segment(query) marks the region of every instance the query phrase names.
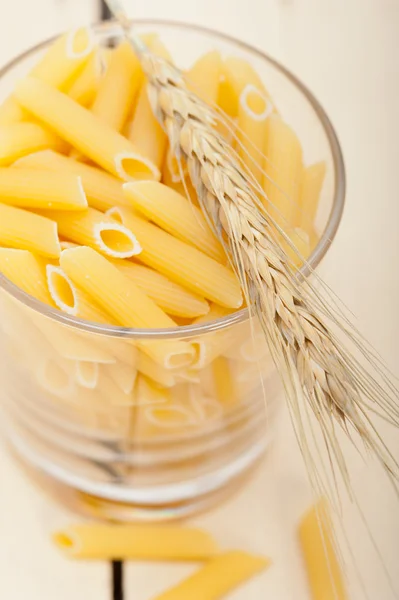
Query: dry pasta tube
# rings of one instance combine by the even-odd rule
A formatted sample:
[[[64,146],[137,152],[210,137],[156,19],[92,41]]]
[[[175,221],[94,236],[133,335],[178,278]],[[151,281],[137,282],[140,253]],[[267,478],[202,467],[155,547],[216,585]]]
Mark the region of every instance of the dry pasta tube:
[[[300,268],[309,257],[311,250],[311,241],[309,235],[303,230],[299,228],[295,228],[294,230],[289,230],[288,234],[291,244],[285,239],[280,238],[281,244],[292,263],[293,267]],[[294,248],[290,245],[293,244]]]
[[[157,384],[168,388],[172,387],[176,384],[176,379],[173,371],[164,368],[160,365],[153,361],[150,357],[145,354],[141,352],[138,356],[137,361],[137,368],[139,372]]]
[[[341,571],[334,549],[334,534],[326,500],[321,500],[311,508],[302,520],[299,529],[299,537],[305,561],[308,578],[314,600],[346,600],[347,596]]]
[[[114,130],[121,131],[128,117],[130,110],[143,78],[143,74],[140,63],[131,46],[128,41],[123,41],[119,45],[110,55],[106,72],[99,85],[98,91],[94,102],[91,108],[91,111],[110,125]]]
[[[192,340],[197,352],[196,359],[192,366],[193,369],[202,369],[208,366],[219,356],[225,353],[232,344],[236,343],[236,333],[235,329],[230,328],[213,333],[208,333]],[[208,314],[198,318],[193,322],[196,324],[206,323],[223,317],[229,314],[229,310],[212,303]]]
[[[246,60],[236,57],[228,57],[224,62],[222,66],[221,81],[219,91],[218,103],[221,109],[230,117],[237,117],[239,108],[239,99],[245,87],[249,85],[254,86],[263,93],[266,93],[263,83],[259,75],[256,71]]]
[[[35,152],[24,157],[15,162],[13,167],[35,169],[43,169],[51,171],[71,173],[80,177],[90,206],[100,211],[104,211],[116,205],[130,206],[130,202],[125,197],[120,180],[117,179],[99,168],[78,162],[51,150],[44,150],[40,152]]]
[[[12,248],[23,249],[32,251],[49,258],[58,258],[60,254],[60,247],[57,230],[57,224],[50,219],[15,207],[5,205],[0,203],[0,245],[8,246]]]
[[[37,123],[23,122],[18,122],[7,125],[0,126],[0,166],[8,166],[21,157],[40,150],[51,149],[63,152],[67,149],[67,144],[56,135],[49,130]]]
[[[219,89],[219,85],[222,68],[222,61],[220,52],[216,51],[212,51],[200,57],[186,73],[185,77],[188,88],[208,104],[213,105],[217,104]]]
[[[140,262],[162,273],[177,283],[197,293],[214,302],[228,307],[237,308],[242,305],[242,292],[237,278],[233,272],[223,265],[217,262],[195,248],[179,240],[152,224],[136,216],[134,212],[121,207],[117,209],[123,224],[127,227],[136,235],[142,246],[143,250],[140,256]]]
[[[0,248],[0,272],[22,290],[28,294],[45,303],[52,306],[53,302],[48,290],[46,282],[46,262],[42,258],[27,250],[7,248]]]
[[[263,185],[267,198],[264,202],[267,212],[285,232],[289,234],[289,228],[294,226],[299,207],[299,195],[303,164],[301,144],[293,129],[277,115],[272,115],[269,119],[267,140],[264,167],[265,172]]]
[[[159,182],[144,181],[128,183],[123,186],[124,193],[135,209],[167,232],[181,240],[194,246],[217,261],[226,263],[226,255],[221,245],[210,228],[201,210],[187,202],[186,198]]]
[[[60,37],[53,43],[39,62],[35,65],[30,74],[38,78],[55,87],[60,88],[67,85],[68,83],[84,65],[87,61],[94,46],[94,36],[93,32],[90,28],[84,27],[83,28],[75,29]],[[0,125],[12,123],[20,121],[28,116],[11,95],[0,107]]]
[[[99,366],[97,363],[85,361],[75,361],[75,367],[74,372],[75,380],[80,386],[89,389],[95,389],[97,386],[99,378]]]
[[[53,539],[56,545],[70,557],[84,559],[167,560],[192,561],[208,559],[218,553],[218,547],[214,539],[207,533],[199,529],[187,528],[181,526],[133,525],[108,525],[97,523],[75,525],[54,534]]]
[[[171,400],[167,390],[161,388],[154,384],[152,380],[147,378],[142,374],[138,374],[135,390],[135,406],[144,406],[164,404]]]
[[[215,395],[220,404],[227,408],[237,405],[239,398],[232,374],[230,362],[225,357],[219,356],[211,364],[214,382],[214,387]]]
[[[266,569],[270,563],[268,559],[239,551],[229,551],[213,558],[196,572],[169,590],[157,596],[154,600],[218,600],[225,597],[225,595],[255,575]]]
[[[128,261],[121,260],[114,262],[118,269],[128,277],[159,306],[169,315],[191,318],[209,313],[209,305],[204,298],[191,292],[183,287],[172,281],[163,275],[147,267]]]
[[[264,153],[266,146],[268,131],[269,118],[274,109],[272,102],[269,95],[252,84],[247,84],[240,95],[239,101],[237,131],[238,141],[238,153],[244,165],[250,170],[261,186],[263,182],[263,173]]]
[[[301,181],[300,194],[300,204],[298,218],[299,226],[310,235],[312,235],[321,192],[326,173],[326,163],[323,161],[311,165],[303,169]]]
[[[182,167],[184,182],[183,182],[179,171],[177,162],[170,149],[168,148],[165,155],[162,171],[162,182],[189,200],[191,204],[198,206],[198,198],[197,193],[192,184],[186,168],[183,163]]]
[[[135,384],[137,377],[137,370],[133,364],[131,365],[119,361],[114,364],[108,365],[104,365],[103,369],[107,375],[124,394],[132,394]]]
[[[43,170],[0,168],[0,197],[2,203],[26,208],[30,208],[80,211],[87,208],[87,201],[80,177],[69,173],[54,173]]]
[[[59,234],[63,237],[78,244],[90,246],[105,255],[114,258],[126,258],[134,256],[141,252],[141,247],[138,241],[132,232],[126,227],[117,222],[110,217],[90,207],[89,209],[83,212],[47,211],[44,213],[57,222]]]
[[[104,63],[104,59],[98,48],[97,51],[93,52],[83,69],[74,80],[68,89],[64,91],[75,101],[85,107],[91,106],[97,94],[101,79],[103,77],[106,66]]]
[[[19,103],[53,129],[64,139],[86,156],[117,177],[125,180],[142,179],[160,179],[160,173],[157,167],[149,160],[141,155],[132,143],[110,127],[100,119],[65,95],[39,80],[32,77],[28,77],[18,83],[14,93]]]
[[[167,137],[164,131],[154,115],[149,101],[147,85],[145,83],[140,90],[133,118],[128,129],[127,136],[141,155],[147,158],[159,171],[162,167],[167,145]]]
[[[87,247],[80,247],[62,251],[60,263],[63,269],[74,282],[92,296],[95,301],[105,310],[121,325],[129,327],[150,328],[167,328],[176,326],[174,321],[168,316],[128,278],[121,273],[116,267],[92,249]],[[192,362],[194,355],[194,349],[189,343],[178,341],[153,341],[151,342],[140,342],[140,346],[151,358],[167,367],[183,367]]]

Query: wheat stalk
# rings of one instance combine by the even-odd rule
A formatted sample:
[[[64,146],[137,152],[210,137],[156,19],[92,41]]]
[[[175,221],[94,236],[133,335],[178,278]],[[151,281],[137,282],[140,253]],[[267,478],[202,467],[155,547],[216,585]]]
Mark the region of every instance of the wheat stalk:
[[[223,243],[240,280],[248,305],[260,321],[272,355],[284,385],[299,443],[308,468],[313,466],[313,460],[305,429],[303,405],[310,408],[319,423],[332,466],[335,461],[349,490],[350,484],[344,456],[336,437],[335,424],[342,426],[349,434],[348,425],[352,426],[366,445],[376,456],[390,476],[397,477],[399,466],[370,421],[369,410],[377,412],[398,427],[399,413],[396,389],[385,375],[374,356],[345,319],[341,319],[323,296],[313,288],[309,281],[301,281],[293,272],[289,259],[279,244],[275,232],[285,233],[267,213],[259,200],[264,194],[249,171],[244,168],[238,156],[214,127],[221,118],[216,111],[187,89],[182,73],[174,66],[149,52],[140,40],[130,33],[130,24],[119,4],[113,0],[108,3],[136,50],[149,83],[149,94],[154,113],[167,133],[172,151],[179,161],[184,161],[202,208],[218,238]],[[341,343],[334,334],[332,325],[338,325],[368,360],[376,375],[372,376]],[[381,385],[376,378],[381,375],[385,382]]]

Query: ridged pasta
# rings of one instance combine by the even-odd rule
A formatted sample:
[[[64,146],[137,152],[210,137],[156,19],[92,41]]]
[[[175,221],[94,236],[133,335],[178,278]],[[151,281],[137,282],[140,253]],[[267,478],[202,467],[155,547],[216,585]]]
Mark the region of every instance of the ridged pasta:
[[[94,34],[90,28],[83,27],[69,32],[57,39],[50,47],[39,62],[34,66],[30,73],[33,76],[38,78],[55,87],[60,88],[67,85],[68,83],[87,61],[90,54],[94,46]],[[22,109],[12,95],[0,106],[0,125],[12,123],[20,121],[27,117],[27,113]]]
[[[0,245],[8,246],[12,248],[28,250],[49,258],[58,258],[60,255],[60,247],[57,230],[57,223],[51,219],[17,208],[0,203]]]
[[[242,295],[239,283],[234,273],[227,268],[193,247],[179,240],[152,224],[136,216],[133,211],[121,207],[117,209],[123,222],[137,237],[143,249],[140,258],[141,262],[157,270],[178,283],[214,302],[228,307],[237,308],[242,305]]]
[[[132,365],[131,365],[118,361],[115,364],[102,366],[108,376],[115,384],[124,394],[132,394],[135,384],[137,377],[137,369]]]
[[[222,69],[222,61],[220,53],[216,50],[207,53],[200,57],[185,74],[187,85],[193,92],[207,103],[214,106],[217,103],[219,90],[219,85]]]
[[[160,173],[157,167],[149,160],[141,155],[131,142],[106,124],[99,118],[64,94],[39,80],[32,77],[28,77],[18,83],[14,93],[19,103],[53,129],[64,139],[86,156],[116,176],[124,180],[141,179],[160,179]]]
[[[121,181],[99,168],[76,161],[51,150],[45,150],[25,156],[14,163],[13,167],[35,169],[45,169],[51,171],[72,173],[81,177],[83,186],[90,206],[100,211],[104,211],[116,205],[122,205],[130,206],[130,202],[126,198],[123,192]]]
[[[244,59],[236,57],[229,57],[224,60],[222,67],[221,81],[219,91],[218,103],[221,109],[230,117],[237,117],[239,109],[239,100],[244,88],[248,85],[254,86],[259,90],[264,93],[266,92],[262,80],[254,68]]]
[[[78,244],[91,246],[103,254],[115,258],[125,258],[137,255],[141,252],[141,247],[134,235],[129,229],[97,210],[90,208],[87,211],[81,212],[45,211],[58,225],[58,233],[63,237]]]
[[[136,365],[138,371],[144,375],[149,379],[164,387],[172,387],[176,382],[175,376],[173,371],[164,368],[151,359],[151,358],[142,352],[140,352],[138,356]]]
[[[169,279],[160,273],[142,265],[127,261],[115,261],[114,264],[140,288],[145,293],[168,314],[188,318],[192,318],[209,313],[209,305],[205,299],[200,296],[193,293]]]
[[[303,165],[301,144],[293,129],[277,115],[273,115],[269,118],[264,167],[265,173],[263,186],[267,197],[265,204],[266,211],[287,234],[289,229],[295,225],[295,221],[299,208],[299,198],[301,178]]]
[[[61,266],[71,279],[93,297],[96,302],[112,316],[119,324],[127,327],[150,328],[166,328],[175,327],[175,322],[167,315],[127,277],[122,274],[118,269],[103,257],[92,249],[87,247],[80,247],[63,251],[60,260]],[[195,351],[189,343],[177,341],[166,341],[156,340],[149,342],[139,341],[140,348],[156,361],[168,367],[173,366],[184,366],[192,361]]]
[[[91,56],[82,70],[71,84],[65,91],[73,100],[85,107],[91,106],[96,96],[102,78],[104,74],[103,71],[105,67],[103,56],[98,48]]]
[[[226,255],[221,245],[210,228],[201,210],[188,202],[186,198],[159,182],[143,181],[124,184],[123,188],[125,195],[130,201],[133,207],[153,222],[166,231],[185,242],[194,246],[217,261],[226,263]]]
[[[127,119],[135,98],[143,79],[143,73],[138,59],[128,41],[124,41],[114,50],[110,53],[106,72],[99,85],[96,97],[90,111],[103,120],[111,127],[117,131],[121,131]]]
[[[0,168],[0,198],[2,203],[25,208],[31,208],[80,211],[88,208],[87,200],[80,177],[69,173],[54,173],[43,170]]]
[[[53,302],[48,290],[46,282],[46,263],[44,259],[27,250],[4,248],[0,248],[0,272],[16,285],[28,294],[45,303],[52,306]]]
[[[63,152],[67,146],[63,140],[49,130],[37,123],[21,122],[18,122],[7,125],[0,126],[0,167],[8,166],[18,159],[37,151],[49,149],[57,150]]]

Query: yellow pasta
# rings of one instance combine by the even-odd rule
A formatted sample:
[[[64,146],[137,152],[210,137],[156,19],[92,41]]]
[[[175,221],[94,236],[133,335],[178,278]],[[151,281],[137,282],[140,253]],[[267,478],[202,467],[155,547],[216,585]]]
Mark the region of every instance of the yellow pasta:
[[[69,172],[81,177],[83,186],[90,206],[100,211],[104,211],[116,205],[122,205],[130,206],[130,202],[126,198],[123,192],[121,181],[99,168],[78,162],[51,150],[44,150],[25,156],[14,163],[13,167],[35,169],[46,169],[51,171],[62,172]]]
[[[301,179],[300,194],[298,217],[298,225],[310,235],[312,235],[319,201],[322,188],[326,173],[326,163],[322,161],[304,168]]]
[[[94,114],[102,119],[114,129],[118,131],[121,131],[126,121],[134,101],[135,96],[141,86],[143,74],[140,63],[129,42],[124,41],[111,53],[108,64],[107,70],[101,82],[94,102],[91,109]]]
[[[187,202],[187,199],[165,185],[158,182],[144,181],[124,184],[123,188],[126,197],[137,210],[163,229],[178,238],[196,247],[219,262],[226,262],[226,255],[221,245],[210,228],[201,210]]]
[[[302,520],[299,529],[299,537],[306,566],[309,583],[312,593],[313,600],[348,600],[341,571],[334,548],[334,533],[326,501],[321,500],[308,512]]]
[[[255,575],[268,568],[270,562],[268,559],[239,551],[231,551],[219,555],[205,563],[205,565],[186,579],[169,590],[157,596],[154,600],[218,600],[243,583]]]
[[[61,152],[65,150],[66,146],[65,142],[49,130],[36,123],[22,122],[17,122],[7,125],[0,126],[0,166],[8,166],[18,159],[33,152],[49,149],[57,150]]]
[[[4,248],[0,248],[0,272],[16,285],[28,294],[45,303],[52,306],[53,302],[48,290],[46,282],[46,274],[45,270],[46,266],[45,260],[38,256],[27,250]]]
[[[230,117],[237,117],[239,108],[239,99],[245,87],[250,85],[255,87],[263,93],[267,92],[260,77],[253,67],[245,60],[237,57],[228,57],[223,63],[222,67],[221,80],[219,91],[218,103],[221,109]]]
[[[287,254],[292,263],[293,266],[298,268],[302,266],[307,259],[309,258],[311,250],[311,241],[309,235],[303,230],[299,228],[296,228],[288,232],[288,237],[295,248],[294,249],[287,240],[280,238],[281,245]]]
[[[135,406],[145,406],[163,404],[167,403],[170,399],[167,390],[161,388],[150,379],[139,373],[137,379],[135,390]],[[143,424],[140,421],[139,427]],[[141,433],[143,433],[143,429],[141,429]],[[140,415],[141,418],[144,415]]]
[[[166,387],[172,387],[176,382],[174,372],[165,368],[164,368],[155,362],[148,356],[142,352],[138,354],[137,365],[137,369],[140,373],[159,385]]]
[[[79,247],[63,251],[60,259],[61,267],[74,282],[92,296],[95,301],[112,316],[121,325],[129,327],[148,328],[168,328],[176,326],[175,322],[165,313],[128,278],[121,273],[118,269],[103,257],[92,249],[87,247]],[[140,348],[156,361],[168,367],[173,366],[177,367],[184,366],[192,361],[194,354],[194,350],[189,343],[177,341],[155,341],[149,342],[140,342]]]
[[[66,239],[82,245],[88,245],[93,247],[100,252],[108,256],[115,258],[127,258],[138,254],[142,251],[140,245],[131,231],[127,228],[101,212],[91,208],[83,212],[46,211],[47,215],[57,222],[59,235]]]
[[[217,542],[207,533],[199,529],[185,527],[177,525],[111,525],[96,523],[75,525],[54,534],[53,539],[56,545],[70,557],[84,559],[101,559],[150,560],[167,560],[192,561],[205,560],[215,555],[218,551]]]
[[[219,51],[212,51],[200,57],[187,72],[185,77],[188,86],[193,92],[207,103],[211,105],[216,105],[218,98],[220,77],[222,70],[222,60]]]
[[[75,379],[78,384],[83,387],[89,389],[95,389],[97,386],[99,378],[99,366],[97,363],[85,361],[75,361]]]
[[[96,97],[105,66],[103,63],[103,59],[98,50],[92,54],[81,72],[66,91],[69,97],[85,107],[91,106]]]
[[[230,362],[225,357],[219,356],[213,361],[211,366],[213,375],[214,383],[215,395],[218,401],[226,408],[231,407],[236,405],[239,399],[232,375]]]
[[[159,271],[171,279],[194,292],[202,295],[206,298],[227,307],[238,308],[242,303],[242,295],[239,283],[234,273],[195,248],[179,240],[152,224],[136,216],[133,211],[119,207],[118,211],[125,226],[129,228],[137,237],[143,249],[140,258],[141,262]]]
[[[93,48],[94,36],[90,28],[83,27],[78,29],[73,30],[57,39],[50,47],[43,57],[34,67],[29,74],[38,78],[55,87],[60,88],[66,85],[86,62]],[[24,110],[18,104],[12,95],[0,107],[0,125],[17,122],[28,116]]]
[[[140,90],[133,118],[129,126],[127,136],[141,155],[147,158],[160,171],[164,159],[167,143],[167,137],[165,133],[153,113],[148,96],[148,91],[145,83]]]
[[[110,127],[99,118],[64,94],[39,80],[32,77],[28,77],[18,83],[14,93],[19,103],[53,129],[63,138],[85,155],[116,176],[124,180],[141,179],[160,179],[160,173],[157,167],[149,160],[141,155],[131,142]]]
[[[189,200],[193,204],[198,205],[198,199],[197,194],[192,184],[187,172],[187,169],[183,162],[182,165],[183,175],[184,179],[182,180],[178,167],[177,161],[172,154],[170,147],[166,150],[162,172],[162,182]]]
[[[193,293],[169,279],[163,275],[147,267],[128,261],[120,260],[113,263],[140,288],[145,293],[168,314],[175,316],[190,318],[209,313],[209,305],[203,297]]]
[[[247,84],[241,93],[239,99],[237,130],[238,142],[238,152],[243,164],[252,172],[261,186],[263,182],[264,152],[266,146],[268,131],[269,118],[274,109],[270,96],[266,92],[251,84]]]
[[[60,254],[60,247],[57,230],[57,224],[49,218],[34,214],[27,211],[0,203],[0,245],[28,250],[50,258],[58,258]]]
[[[299,207],[299,198],[301,177],[303,165],[302,158],[302,149],[298,138],[292,128],[288,125],[277,115],[272,115],[269,119],[267,144],[266,144],[264,168],[265,172],[264,181],[264,190],[267,196],[265,203],[266,211],[287,234],[290,227],[294,226]]]
[[[0,198],[2,203],[28,208],[67,210],[81,211],[88,207],[87,201],[80,177],[69,173],[54,173],[43,170],[0,168]]]
[[[137,377],[137,369],[132,365],[130,365],[119,361],[111,365],[107,365],[103,367],[107,375],[124,394],[131,394],[133,391]]]

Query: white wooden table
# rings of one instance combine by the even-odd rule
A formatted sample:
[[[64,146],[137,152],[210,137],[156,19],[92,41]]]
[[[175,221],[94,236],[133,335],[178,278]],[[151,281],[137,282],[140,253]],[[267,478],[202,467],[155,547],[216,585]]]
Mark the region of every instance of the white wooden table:
[[[217,0],[202,0],[200,4],[175,0],[149,0],[141,3],[130,0],[126,3],[137,17],[161,17],[196,22],[226,31],[264,49],[283,62],[305,81],[325,107],[336,128],[343,147],[348,177],[347,205],[339,233],[326,261],[328,282],[358,318],[358,325],[396,373],[399,369],[397,342],[399,335],[398,303],[399,293],[398,244],[399,200],[398,196],[399,166],[399,63],[397,59],[399,32],[399,0]],[[295,535],[295,526],[308,500],[308,492],[297,450],[286,419],[277,447],[251,483],[227,504],[197,520],[199,524],[209,528],[227,544],[268,554],[273,558],[274,566],[268,573],[231,596],[231,600],[306,600],[310,598]],[[70,522],[73,516],[51,503],[25,479],[1,447],[0,460],[0,597],[9,600],[89,600],[107,600],[111,598],[110,566],[105,563],[87,564],[68,562],[50,544],[50,531]],[[95,2],[76,0],[14,0],[3,7],[0,23],[0,64],[36,42],[70,26],[95,20]],[[399,591],[399,503],[379,472],[352,456],[351,461],[353,480],[369,523],[394,582]],[[157,593],[189,572],[194,567],[130,564],[125,567],[125,600],[149,600]],[[348,534],[370,599],[393,599],[382,570],[364,533],[348,507],[346,512]],[[399,459],[399,435],[391,430],[385,431],[395,454]],[[350,600],[363,598],[360,588],[351,574]]]

